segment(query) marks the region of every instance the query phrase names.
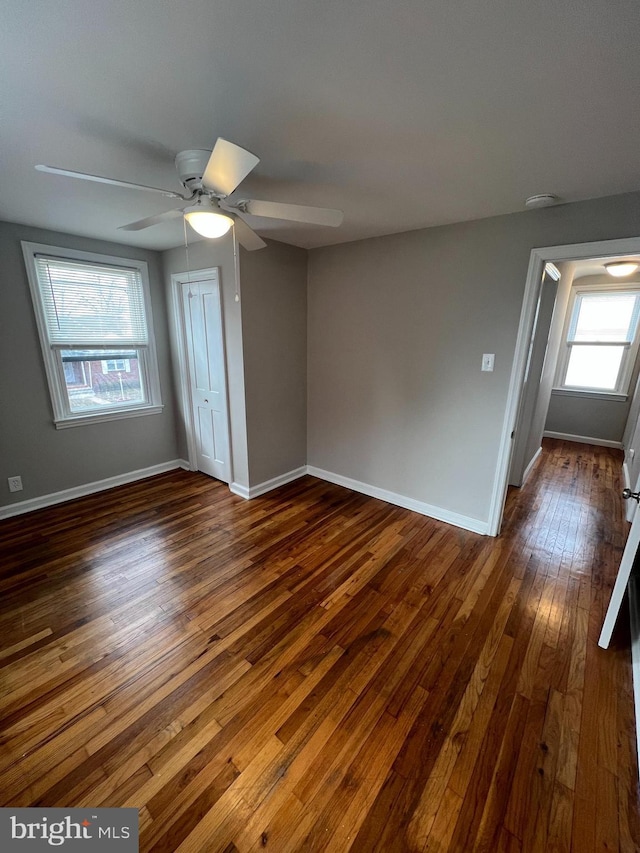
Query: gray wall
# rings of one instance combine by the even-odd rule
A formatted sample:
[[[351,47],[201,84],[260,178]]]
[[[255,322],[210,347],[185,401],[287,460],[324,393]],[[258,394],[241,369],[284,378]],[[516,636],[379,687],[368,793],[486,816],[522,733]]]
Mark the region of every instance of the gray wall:
[[[244,487],[249,485],[244,373],[242,333],[242,306],[235,299],[237,284],[237,272],[234,254],[234,244],[232,232],[217,241],[204,240],[192,243],[189,247],[189,267],[192,271],[219,267],[222,293],[224,333],[226,350],[230,424],[231,431],[230,435],[234,482]],[[174,377],[179,381],[179,372],[175,355],[175,332],[171,275],[188,271],[185,247],[179,247],[162,253],[162,258],[168,303],[171,308],[170,327],[174,348]],[[185,460],[188,455],[183,411],[179,405],[178,430],[178,445]],[[179,389],[175,390],[180,401]]]
[[[567,396],[557,391],[552,391],[544,432],[552,432],[616,442],[621,442],[629,414],[630,398],[617,400],[605,400],[588,397]]]
[[[309,263],[308,360],[308,464],[483,522],[487,521],[530,252],[531,248],[635,236],[640,232],[640,194],[636,193],[312,250]],[[480,373],[482,352],[496,352],[495,373]]]
[[[243,342],[249,465],[249,483],[253,486],[306,465],[306,379],[307,251],[280,243],[269,241],[267,248],[252,253],[241,249],[240,262]]]
[[[528,262],[532,247],[637,236],[640,231],[640,193],[378,238],[310,251],[307,294],[307,460],[310,465],[481,522],[487,519]],[[168,339],[166,298],[170,273],[186,270],[184,249],[174,249],[162,255],[167,290],[163,289],[157,253],[10,224],[0,225],[0,265],[5,277],[0,293],[2,396],[0,483],[6,502],[26,499],[185,456],[184,431],[176,421]],[[20,245],[21,239],[144,259],[149,262],[164,414],[55,431]],[[191,245],[191,268],[221,267],[232,416],[234,479],[241,485],[256,484],[303,464],[304,251],[272,243],[261,253],[243,256],[244,303],[235,303],[236,274],[232,239]],[[6,476],[22,474],[26,489],[10,497],[6,489]],[[482,352],[496,352],[495,373],[480,373]],[[245,411],[245,380],[249,402]]]
[[[0,419],[0,506],[38,497],[176,459],[179,455],[176,439],[175,409],[170,370],[166,305],[158,254],[150,251],[9,223],[0,223],[0,381],[2,405]],[[57,430],[53,423],[52,409],[21,247],[22,240],[142,260],[148,262],[153,318],[156,338],[162,399],[165,408],[161,414],[130,418]],[[8,493],[6,477],[21,474],[24,487],[22,492]]]

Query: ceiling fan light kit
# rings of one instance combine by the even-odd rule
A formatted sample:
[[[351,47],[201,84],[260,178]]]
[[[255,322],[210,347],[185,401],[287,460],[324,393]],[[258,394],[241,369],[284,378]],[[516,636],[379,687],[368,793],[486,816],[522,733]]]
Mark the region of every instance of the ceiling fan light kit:
[[[212,199],[202,194],[195,204],[184,209],[184,216],[190,226],[199,234],[207,238],[218,238],[227,233],[233,224],[233,219],[221,211],[219,205]]]
[[[175,159],[179,179],[189,194],[185,195],[172,191],[39,164],[35,169],[53,174],[127,188],[154,192],[186,202],[194,202],[186,207],[174,209],[121,226],[122,230],[137,231],[182,216],[194,230],[202,236],[213,239],[224,236],[235,223],[235,232],[239,243],[249,252],[267,245],[244,219],[249,215],[334,227],[340,226],[343,218],[342,211],[330,209],[249,199],[233,203],[225,201],[260,161],[256,155],[222,138],[218,138],[212,151],[191,149],[179,152]]]

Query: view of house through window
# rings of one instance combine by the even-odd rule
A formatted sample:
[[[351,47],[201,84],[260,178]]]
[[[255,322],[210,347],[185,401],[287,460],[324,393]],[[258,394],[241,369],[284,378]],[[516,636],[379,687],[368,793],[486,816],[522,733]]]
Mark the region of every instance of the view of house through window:
[[[567,349],[559,365],[558,386],[562,388],[623,393],[627,392],[637,348],[637,331],[640,308],[640,291],[634,290],[576,292],[565,341]]]
[[[138,351],[70,350],[60,350],[64,371],[65,382],[71,412],[100,410],[104,407],[118,404],[143,403],[145,399],[145,393],[139,367]]]
[[[27,244],[23,244],[51,394],[55,421],[58,426],[84,422],[88,419],[157,411],[160,404],[156,361],[151,332],[145,263]]]

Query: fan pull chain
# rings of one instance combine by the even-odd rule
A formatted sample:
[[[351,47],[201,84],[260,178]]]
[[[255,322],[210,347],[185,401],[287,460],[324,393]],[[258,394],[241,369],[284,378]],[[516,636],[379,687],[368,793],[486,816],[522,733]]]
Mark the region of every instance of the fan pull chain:
[[[233,237],[234,261],[235,283],[235,302],[240,303],[240,295],[239,291],[240,285],[240,275],[238,257],[238,242],[236,237],[235,222],[234,220],[232,227]]]
[[[189,298],[191,299],[193,295],[191,289],[191,276],[189,256],[189,250],[187,230],[187,224],[186,219],[183,215],[183,224],[184,236],[185,252],[186,260],[187,272],[189,287]]]

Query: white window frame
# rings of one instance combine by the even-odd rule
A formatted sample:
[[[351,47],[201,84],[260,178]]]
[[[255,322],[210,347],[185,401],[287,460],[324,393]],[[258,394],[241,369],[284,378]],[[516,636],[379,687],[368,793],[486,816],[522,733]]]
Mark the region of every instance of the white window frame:
[[[572,287],[564,323],[562,341],[556,371],[554,392],[571,396],[591,397],[620,400],[628,398],[629,388],[634,370],[640,342],[640,322],[636,321],[636,326],[633,339],[629,344],[610,342],[603,343],[593,342],[576,343],[568,340],[570,331],[576,319],[574,315],[581,295],[625,293],[640,293],[640,282],[636,281],[617,285],[608,286],[604,284],[581,285],[577,284]],[[615,389],[601,389],[568,385],[565,382],[572,347],[581,345],[625,346],[622,358]]]
[[[144,261],[116,256],[112,256],[23,241],[22,247],[44,362],[52,404],[54,425],[58,429],[160,413],[163,409],[161,397],[149,286],[148,266]],[[145,316],[149,338],[148,346],[136,348],[139,354],[139,369],[147,398],[143,403],[110,408],[93,412],[71,412],[67,393],[60,348],[52,346],[49,341],[35,263],[36,255],[44,255],[60,259],[135,269],[139,272],[143,287]],[[105,349],[113,349],[113,343],[105,342]]]

